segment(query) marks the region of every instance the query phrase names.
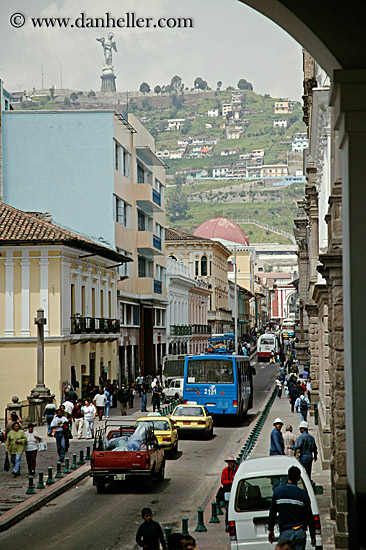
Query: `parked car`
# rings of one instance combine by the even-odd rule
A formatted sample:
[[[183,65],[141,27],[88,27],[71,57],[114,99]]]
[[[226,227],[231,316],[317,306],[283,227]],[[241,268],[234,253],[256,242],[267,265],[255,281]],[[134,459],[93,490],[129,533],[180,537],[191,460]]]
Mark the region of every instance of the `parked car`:
[[[213,435],[213,419],[206,407],[199,405],[191,405],[187,404],[185,405],[178,405],[174,410],[170,418],[175,426],[179,428],[180,434],[187,433],[199,433],[204,435],[209,440]]]
[[[165,388],[164,391],[165,400],[168,401],[174,400],[183,399],[183,389],[184,379],[182,378],[176,378],[172,380],[171,380],[168,388]]]
[[[320,520],[318,507],[314,491],[309,478],[304,468],[294,457],[284,456],[271,456],[267,457],[247,460],[241,463],[234,479],[230,496],[228,511],[229,531],[231,543],[231,550],[268,550],[274,547],[268,541],[268,526],[269,512],[274,488],[287,483],[287,472],[291,466],[297,466],[301,472],[301,477],[298,487],[305,490],[309,495],[316,528],[316,550],[322,550],[322,544]],[[312,549],[309,532],[307,532],[306,550]],[[275,536],[279,535],[278,525],[276,524]]]
[[[160,416],[160,413],[149,413],[149,415],[138,418],[135,425],[137,425],[142,422],[151,422],[154,427],[154,433],[158,440],[159,445],[164,449],[166,456],[173,458],[178,452],[178,429],[172,422],[170,418]]]

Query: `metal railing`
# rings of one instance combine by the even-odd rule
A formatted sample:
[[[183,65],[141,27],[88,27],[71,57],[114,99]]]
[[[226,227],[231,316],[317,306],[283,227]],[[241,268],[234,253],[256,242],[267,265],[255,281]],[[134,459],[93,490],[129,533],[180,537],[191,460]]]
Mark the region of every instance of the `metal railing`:
[[[97,333],[98,334],[114,333],[115,334],[120,332],[120,320],[118,319],[99,318],[89,317],[83,317],[76,315],[71,317],[71,334]]]
[[[191,335],[192,333],[192,326],[190,325],[171,325],[170,328],[170,335],[178,336],[181,335]]]
[[[211,334],[212,330],[210,325],[193,324],[192,327],[192,334]]]

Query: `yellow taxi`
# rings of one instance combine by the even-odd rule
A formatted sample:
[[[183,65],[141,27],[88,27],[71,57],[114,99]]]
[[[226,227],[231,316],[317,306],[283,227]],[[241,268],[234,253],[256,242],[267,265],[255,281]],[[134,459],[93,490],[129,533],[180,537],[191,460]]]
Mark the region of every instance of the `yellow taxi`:
[[[213,435],[213,419],[206,407],[199,405],[183,404],[185,405],[178,405],[174,410],[170,418],[175,426],[179,428],[181,434],[191,432],[202,433],[209,440]]]
[[[154,426],[154,433],[157,438],[159,445],[163,448],[165,452],[168,456],[173,457],[177,455],[178,451],[178,432],[170,418],[164,417],[157,413],[149,413],[151,414],[138,418],[135,424],[136,425],[141,422],[151,422]]]

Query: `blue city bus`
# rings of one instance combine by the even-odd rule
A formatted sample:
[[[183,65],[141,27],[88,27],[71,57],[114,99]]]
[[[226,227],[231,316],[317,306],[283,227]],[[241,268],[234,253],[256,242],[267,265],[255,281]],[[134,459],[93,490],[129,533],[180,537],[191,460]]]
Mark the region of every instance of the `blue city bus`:
[[[203,355],[187,356],[185,360],[183,399],[183,404],[197,404],[205,406],[212,415],[227,415],[240,422],[247,411],[253,407],[253,376],[255,372],[251,367],[249,357],[236,355],[216,353]]]
[[[207,352],[218,353],[227,353],[225,354],[232,353],[235,349],[235,337],[234,333],[222,333],[218,334],[213,334],[208,340],[208,347]]]

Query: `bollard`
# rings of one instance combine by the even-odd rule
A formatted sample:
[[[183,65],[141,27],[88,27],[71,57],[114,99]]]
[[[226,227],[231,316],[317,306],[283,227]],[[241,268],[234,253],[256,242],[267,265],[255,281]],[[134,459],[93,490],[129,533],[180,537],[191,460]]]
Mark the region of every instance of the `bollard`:
[[[216,502],[212,502],[211,505],[212,508],[211,517],[209,521],[209,523],[220,523],[220,519],[217,517],[216,506]]]
[[[59,462],[61,461],[57,462],[57,471],[55,477],[56,478],[63,478],[63,474],[61,472],[61,462]]]
[[[34,488],[33,481],[33,476],[29,476],[29,483],[28,487],[26,491],[26,494],[36,494],[36,489]]]
[[[166,544],[168,544],[168,540],[172,532],[172,527],[168,526],[167,526],[164,528],[165,532],[165,538]]]
[[[73,453],[73,459],[71,467],[71,470],[76,470],[78,468],[77,463],[77,457],[76,453]]]
[[[91,454],[90,449],[92,448],[88,447],[86,449],[86,453],[85,460],[91,460]]]
[[[45,484],[43,478],[43,472],[39,472],[39,480],[37,485],[37,489],[43,489],[45,488]]]
[[[195,527],[195,532],[207,532],[207,529],[204,524],[204,512],[202,509],[198,509],[198,522],[196,528]]]
[[[52,475],[53,469],[52,467],[48,467],[48,477],[46,481],[46,486],[51,485],[55,483],[55,480],[53,478],[53,473]]]
[[[80,450],[80,458],[77,464],[81,466],[82,465],[86,464],[86,463],[84,459],[84,451],[82,450]]]
[[[65,458],[65,462],[64,473],[66,474],[71,473],[70,467],[69,464],[69,457],[67,457]]]
[[[218,515],[222,515],[224,514],[221,507],[221,502],[219,497],[217,494],[216,499],[216,514]]]
[[[182,533],[183,535],[187,535],[189,534],[188,529],[188,519],[187,517],[183,517],[182,520]]]

